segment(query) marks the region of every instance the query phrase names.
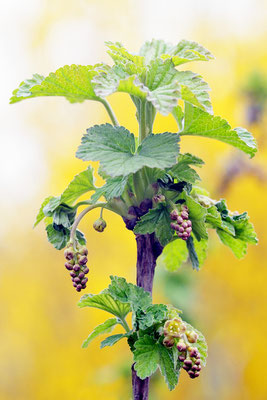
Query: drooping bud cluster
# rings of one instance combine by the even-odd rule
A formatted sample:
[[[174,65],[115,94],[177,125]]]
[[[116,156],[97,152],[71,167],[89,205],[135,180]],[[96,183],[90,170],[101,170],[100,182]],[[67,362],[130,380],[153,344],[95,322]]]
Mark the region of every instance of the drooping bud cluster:
[[[65,258],[67,261],[65,264],[66,270],[70,271],[70,275],[73,283],[73,287],[75,287],[77,292],[80,292],[81,290],[86,288],[86,284],[89,279],[84,275],[88,274],[89,270],[86,264],[88,260],[87,259],[88,250],[85,246],[81,246],[79,243],[75,243],[75,247],[74,248],[73,243],[69,243],[64,253]]]
[[[170,225],[173,230],[175,230],[179,238],[186,240],[190,237],[192,230],[192,223],[189,217],[188,207],[184,204],[182,204],[180,212],[176,209],[173,210],[170,214],[172,221]]]
[[[200,354],[197,347],[192,346],[192,343],[197,343],[198,335],[195,331],[186,329],[186,326],[180,318],[174,318],[165,322],[164,329],[164,336],[163,345],[170,348],[176,345],[179,353],[178,359],[182,363],[182,367],[188,374],[192,379],[198,377],[200,373],[201,369],[201,365]]]

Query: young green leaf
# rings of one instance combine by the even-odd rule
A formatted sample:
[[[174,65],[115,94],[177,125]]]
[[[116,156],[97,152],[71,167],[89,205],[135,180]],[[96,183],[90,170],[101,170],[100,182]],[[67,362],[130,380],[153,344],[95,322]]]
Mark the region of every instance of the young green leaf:
[[[60,202],[65,203],[69,205],[72,205],[74,201],[78,199],[83,194],[96,189],[94,185],[93,167],[89,166],[85,171],[83,171],[75,176],[68,186],[64,191],[61,196]]]
[[[149,306],[144,310],[146,311],[140,310],[139,309],[136,313],[136,318],[138,322],[139,329],[144,330],[158,323],[160,323],[167,319],[168,314],[168,310],[166,305],[162,304],[154,304]]]
[[[175,66],[177,66],[187,62],[196,61],[207,61],[214,58],[214,57],[209,51],[199,44],[197,42],[185,40],[182,40],[175,46],[168,50],[168,52],[162,55],[162,59],[171,58]]]
[[[146,310],[148,306],[150,306],[152,301],[150,293],[146,291],[141,287],[135,285],[131,283],[129,283],[123,278],[115,276],[111,276],[111,283],[108,288],[108,291],[113,298],[118,301],[122,303],[130,304],[133,310],[141,309],[142,310]]]
[[[37,215],[36,218],[34,225],[35,228],[45,217],[45,215],[43,211],[44,207],[48,204],[53,197],[54,196],[50,196],[46,198],[45,199],[41,205],[41,206]]]
[[[143,57],[139,55],[134,55],[128,52],[122,44],[118,42],[105,42],[105,43],[109,49],[108,53],[111,57],[115,63],[123,67],[128,74],[141,74],[145,70],[144,65],[144,57]]]
[[[256,143],[251,133],[242,128],[231,129],[231,128],[227,121],[218,116],[214,116],[190,104],[186,103],[185,106],[185,112],[184,127],[183,131],[178,134],[183,135],[193,135],[211,138],[227,143],[239,149],[253,157],[257,150]]]
[[[123,320],[130,311],[130,305],[126,303],[116,299],[106,290],[97,295],[89,294],[83,295],[78,304],[79,307],[91,307],[100,309],[108,312]]]
[[[87,348],[91,341],[95,339],[97,337],[102,334],[110,333],[118,323],[117,319],[116,318],[112,318],[107,320],[103,323],[97,326],[83,343],[82,346],[82,348]]]
[[[48,241],[58,250],[60,250],[66,247],[68,241],[70,236],[70,233],[68,229],[67,228],[63,228],[60,230],[55,230],[52,224],[51,224],[46,227],[47,237]]]
[[[150,234],[154,232],[162,245],[164,246],[172,239],[173,233],[170,227],[171,220],[170,218],[170,214],[167,208],[164,205],[160,204],[155,208],[151,209],[148,213],[141,217],[134,228],[134,232],[138,234],[144,234],[148,233]]]
[[[179,198],[184,199],[189,209],[189,217],[192,222],[192,228],[193,232],[196,237],[197,240],[204,239],[208,239],[208,236],[205,223],[205,218],[207,213],[206,209],[190,196],[183,192]]]
[[[109,124],[103,125],[97,125],[87,130],[87,134],[83,136],[82,143],[79,147],[76,156],[85,161],[100,161],[100,165],[111,177],[122,176],[126,176],[139,170],[144,166],[152,168],[164,168],[171,167],[176,161],[177,156],[179,152],[179,144],[178,146],[179,137],[177,134],[165,133],[154,135],[148,135],[135,152],[135,143],[134,136],[128,130],[121,126],[115,127]]]
[[[189,255],[190,260],[192,264],[193,269],[199,270],[199,261],[197,253],[195,249],[194,242],[195,244],[195,242],[192,236],[191,236],[187,239],[186,243]]]
[[[144,379],[151,376],[154,372],[155,373],[158,367],[159,360],[158,343],[150,336],[146,335],[138,339],[135,343],[134,358],[135,363],[134,368],[139,378]]]
[[[108,178],[106,182],[101,188],[97,188],[96,192],[92,195],[91,199],[94,203],[95,202],[103,195],[106,199],[108,201],[114,198],[119,197],[122,195],[129,179],[129,176],[117,176],[119,177],[112,178]]]
[[[194,105],[212,114],[212,107],[208,91],[211,90],[209,86],[202,78],[199,74],[194,73],[190,71],[177,71],[176,78],[181,86],[181,98],[185,101]]]
[[[157,262],[157,266],[166,268],[168,271],[173,272],[180,268],[183,263],[187,260],[188,256],[188,252],[187,248],[186,243],[185,241],[177,238],[166,245],[163,250],[162,254],[158,257]]]
[[[163,115],[168,115],[173,109],[177,105],[177,101],[181,98],[180,86],[176,77],[177,72],[175,69],[171,60],[164,61],[160,59],[152,61],[148,69],[146,77],[146,85],[149,89],[149,92],[147,96],[147,100],[151,102],[156,109]]]
[[[200,178],[196,171],[190,167],[190,164],[200,166],[205,163],[200,159],[188,153],[184,154],[180,154],[178,157],[178,162],[167,172],[169,173],[175,178],[179,181],[185,181],[193,184],[197,181],[201,179]]]
[[[182,130],[183,128],[183,124],[184,114],[182,109],[181,106],[178,105],[174,107],[172,111],[172,115],[173,115],[177,123],[179,130]]]
[[[26,80],[20,84],[19,88],[14,91],[9,103],[15,103],[24,99],[42,96],[63,96],[72,103],[77,102],[81,102],[85,100],[101,100],[95,95],[92,79],[97,73],[97,66],[67,65],[58,69],[55,73],[51,73],[46,77],[36,74],[34,75],[32,79]]]
[[[218,228],[216,231],[222,243],[230,248],[236,257],[239,259],[243,258],[246,254],[248,245],[246,244],[248,243],[240,239],[234,237],[230,234]]]
[[[116,334],[108,337],[102,341],[100,347],[101,349],[107,346],[112,346],[122,339],[123,338],[128,336],[124,334]]]
[[[143,44],[139,52],[140,55],[144,57],[145,61],[146,64],[150,64],[151,61],[160,58],[162,54],[167,54],[173,48],[172,44],[167,43],[162,40],[160,40],[152,39],[152,41],[148,41]]]
[[[173,351],[160,344],[158,344],[159,360],[159,367],[162,375],[164,376],[166,384],[167,384],[170,391],[174,389],[178,383],[179,376],[180,372],[180,366],[179,361],[176,366],[176,360],[174,360],[174,358]]]
[[[174,389],[178,382],[179,370],[175,365],[172,355],[171,351],[162,345],[156,342],[152,337],[146,335],[138,339],[135,343],[134,358],[135,363],[134,368],[139,378],[144,379],[152,375],[157,369],[159,367],[164,378],[170,390]]]

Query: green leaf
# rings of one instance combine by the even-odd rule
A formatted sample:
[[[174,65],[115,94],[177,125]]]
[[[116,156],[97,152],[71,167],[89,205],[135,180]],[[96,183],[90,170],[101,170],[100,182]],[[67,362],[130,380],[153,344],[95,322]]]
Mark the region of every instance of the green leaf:
[[[204,239],[208,239],[208,236],[205,223],[205,219],[207,212],[205,208],[203,207],[196,201],[190,196],[183,192],[179,198],[184,199],[189,209],[189,218],[192,222],[192,230],[197,240]]]
[[[101,349],[107,346],[112,346],[122,339],[123,338],[127,336],[124,334],[116,334],[108,337],[102,341],[100,347]]]
[[[192,236],[191,236],[187,239],[186,243],[189,255],[190,260],[192,264],[193,269],[199,270],[199,259],[194,245],[195,243],[195,242]]]
[[[162,55],[163,59],[171,57],[173,64],[177,66],[187,62],[196,61],[207,61],[214,58],[214,57],[209,51],[199,44],[193,41],[183,40],[176,45],[170,49],[169,47],[167,53]]]
[[[122,44],[118,42],[105,42],[105,43],[109,49],[108,54],[111,56],[115,63],[120,64],[118,65],[123,66],[125,71],[130,74],[134,74],[138,73],[141,74],[144,70],[144,57],[138,55],[134,55],[128,52]]]
[[[172,356],[172,352],[162,345],[156,342],[152,337],[146,335],[135,341],[134,360],[135,361],[134,368],[139,378],[144,379],[152,375],[157,369],[159,367],[164,378],[170,390],[174,389],[178,382],[179,371],[176,367]]]
[[[179,144],[178,146],[179,137],[177,134],[165,133],[154,135],[148,135],[135,152],[135,143],[134,136],[128,130],[121,126],[114,127],[108,123],[103,125],[97,125],[87,130],[87,134],[83,136],[82,143],[79,147],[76,156],[85,161],[99,161],[103,169],[112,177],[121,176],[126,176],[139,170],[144,166],[155,168],[165,168],[170,167],[176,162],[176,158],[179,152]]]
[[[142,310],[138,310],[136,314],[136,318],[139,326],[139,329],[144,330],[158,323],[160,323],[167,319],[168,314],[168,310],[166,305],[162,304],[155,304],[148,306],[145,310],[145,311]]]
[[[146,335],[138,339],[135,343],[135,349],[133,353],[134,355],[134,362],[135,360],[134,368],[139,378],[144,379],[150,376],[157,371],[159,360],[159,355],[158,346],[156,342],[151,336]]]
[[[82,346],[82,348],[87,348],[91,341],[95,339],[97,337],[102,334],[109,333],[114,329],[115,325],[117,325],[118,322],[116,318],[112,318],[107,320],[103,323],[97,326],[83,343]]]
[[[93,190],[95,190],[94,182],[93,169],[90,165],[85,171],[83,171],[75,176],[68,186],[64,191],[61,196],[60,202],[65,203],[69,205],[72,205],[75,200],[79,198],[83,194]]]
[[[35,224],[34,222],[34,227],[36,227],[45,217],[45,215],[43,211],[44,207],[48,204],[53,197],[51,196],[50,196],[46,198],[45,199],[41,205],[40,209],[36,217]]]
[[[154,232],[162,245],[164,246],[172,239],[173,233],[170,227],[171,220],[170,218],[170,214],[167,208],[163,204],[159,204],[156,208],[152,209],[147,213],[143,216],[140,219],[137,223],[133,231],[138,234],[144,234],[148,233],[150,234]]]
[[[178,383],[178,381],[180,370],[180,363],[176,367],[175,365],[175,361],[174,359],[172,350],[166,348],[165,346],[158,344],[159,358],[159,367],[162,375],[164,376],[166,384],[167,384],[170,391],[174,389]]]
[[[194,343],[194,346],[197,347],[198,350],[200,354],[201,363],[205,368],[206,364],[206,360],[208,355],[208,349],[207,344],[205,338],[201,332],[196,329],[186,322],[184,322],[188,330],[193,330],[198,334],[198,338],[196,343]]]
[[[162,54],[167,54],[173,48],[172,44],[166,43],[162,40],[158,40],[152,39],[152,41],[148,42],[148,41],[143,44],[139,52],[140,55],[144,57],[145,61],[146,64],[150,64],[151,61],[161,57]]]
[[[98,188],[91,198],[92,201],[95,202],[103,195],[106,199],[108,201],[114,198],[119,197],[122,195],[128,182],[129,178],[129,176],[117,176],[119,177],[112,178],[108,178],[105,184],[100,188]]]
[[[152,301],[150,293],[144,290],[143,288],[127,282],[124,278],[115,276],[111,276],[111,283],[108,288],[108,291],[113,298],[118,301],[123,303],[130,304],[132,309],[135,311],[136,309],[146,310],[147,307],[150,306]]]
[[[146,80],[146,85],[150,90],[147,96],[147,100],[151,102],[156,109],[163,115],[168,115],[173,109],[177,105],[177,101],[181,98],[180,87],[179,83],[177,82],[176,75],[177,73],[171,60],[164,61],[160,59],[151,62],[147,73]]]
[[[194,240],[194,245],[195,251],[197,255],[198,259],[199,267],[200,269],[202,267],[207,256],[208,244],[208,240],[202,239],[200,241],[196,240]]]
[[[192,164],[200,166],[205,163],[200,159],[188,153],[184,154],[180,154],[178,157],[178,162],[167,172],[169,173],[179,181],[185,181],[193,184],[197,181],[201,179],[200,178],[196,171],[188,165]]]
[[[183,128],[183,124],[184,114],[182,109],[181,106],[178,105],[173,108],[172,113],[178,125],[178,127],[181,131]]]
[[[55,228],[55,224],[58,227],[70,228],[73,224],[75,219],[77,209],[71,207],[64,204],[60,204],[53,213],[53,223]]]
[[[203,80],[201,76],[190,71],[177,71],[176,78],[181,86],[181,98],[185,101],[190,103],[212,114],[212,107],[208,91],[210,90],[209,85]]]
[[[237,258],[239,259],[243,258],[246,254],[247,250],[247,243],[240,239],[236,238],[224,231],[218,228],[217,233],[219,237],[223,244],[229,247]]]
[[[123,320],[130,311],[130,305],[120,301],[116,299],[106,290],[97,295],[89,294],[83,295],[78,304],[79,307],[91,307],[100,309],[108,312]]]
[[[49,217],[53,216],[53,213],[57,208],[60,205],[61,201],[61,197],[59,196],[57,197],[51,197],[48,203],[43,207],[43,211],[44,215]]]
[[[93,80],[95,87],[94,89],[96,94],[100,97],[105,97],[115,92],[122,92],[130,94],[131,96],[135,96],[141,99],[145,99],[147,95],[148,90],[140,80],[137,75],[128,75],[125,70],[121,65],[116,65],[112,67],[108,67],[99,73]]]
[[[251,133],[242,128],[231,129],[231,128],[227,121],[218,116],[214,116],[198,108],[186,103],[185,106],[185,118],[183,131],[178,134],[183,135],[190,135],[201,136],[215,139],[229,144],[239,149],[253,157],[257,150],[256,143]]]
[[[51,224],[46,227],[47,237],[48,241],[58,250],[65,248],[69,239],[70,233],[68,229],[64,228],[58,231],[59,230],[55,230],[52,224]]]
[[[19,88],[14,91],[9,103],[15,103],[24,99],[42,96],[63,96],[72,103],[77,102],[81,102],[85,100],[101,100],[95,95],[92,79],[97,73],[96,66],[67,65],[60,68],[54,73],[50,73],[47,77],[35,74],[32,79],[26,80],[20,84]]]
[[[234,236],[235,236],[235,230],[234,226],[230,223],[226,221],[223,220],[221,215],[216,206],[212,206],[207,209],[206,221],[211,227],[215,229],[219,228]]]
[[[157,266],[166,268],[167,270],[172,272],[175,271],[187,260],[188,256],[188,252],[185,241],[180,239],[175,239],[166,245],[163,250],[162,254],[158,257],[157,262]]]
[[[65,226],[59,225],[59,226],[55,224],[48,224],[46,227],[47,237],[48,241],[58,250],[60,250],[66,247],[68,240],[69,242],[70,236],[70,229],[63,227]],[[85,245],[86,243],[85,237],[84,237],[83,233],[78,230],[76,230],[76,237],[78,241],[81,245]]]

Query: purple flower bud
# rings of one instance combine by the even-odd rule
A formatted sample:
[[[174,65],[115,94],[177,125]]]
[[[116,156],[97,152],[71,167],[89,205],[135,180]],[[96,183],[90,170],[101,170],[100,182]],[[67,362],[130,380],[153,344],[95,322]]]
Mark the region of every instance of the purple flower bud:
[[[195,362],[196,365],[200,365],[201,364],[201,360],[199,359],[198,358]]]
[[[196,376],[194,372],[193,371],[189,371],[188,374],[190,377],[190,378],[194,379]]]
[[[77,287],[78,289],[82,289],[82,285],[80,284],[78,284]]]
[[[188,213],[188,208],[186,204],[184,204],[183,203],[182,208],[183,211],[187,211]]]
[[[184,362],[184,364],[191,367],[192,365],[192,361],[190,359],[186,359]]]
[[[183,355],[179,355],[178,357],[179,361],[184,362],[185,360],[185,356]]]
[[[183,352],[186,351],[187,347],[185,343],[184,342],[180,342],[177,344],[177,348],[179,352]]]
[[[187,229],[186,227],[186,232],[190,234],[192,230],[191,226],[190,228],[189,226]]]
[[[83,279],[85,275],[83,272],[80,272],[78,276],[80,279]]]
[[[178,224],[182,224],[183,222],[183,218],[180,216],[177,217],[177,222]]]
[[[79,265],[83,266],[84,265],[88,262],[88,260],[86,256],[82,256],[80,257],[79,257],[78,261]]]
[[[191,358],[192,357],[197,357],[198,353],[198,352],[197,348],[195,348],[193,347],[189,354]]]
[[[78,292],[82,291],[80,290],[82,289],[77,287],[76,290]]]
[[[192,224],[191,220],[187,220],[187,224],[189,228],[190,226],[191,228]]]
[[[178,211],[175,209],[170,213],[171,220],[172,219],[173,220],[177,220],[177,218],[179,215]]]
[[[73,271],[71,271],[70,274],[71,277],[75,278],[76,277],[76,273]]]
[[[84,284],[83,286],[82,284],[82,289],[85,289],[86,288],[86,284]]]
[[[184,233],[184,228],[181,226],[179,226],[179,231],[180,233]]]
[[[101,232],[103,232],[107,225],[105,220],[104,219],[100,217],[101,218],[99,218],[94,222],[93,227],[96,231]]]
[[[181,238],[183,237],[183,233],[178,232],[178,237]]]
[[[76,277],[75,279],[74,277],[74,282],[78,283],[77,284],[81,282],[79,278],[80,277]]]
[[[184,221],[182,224],[183,229],[184,228],[187,228],[188,226],[187,222]]]
[[[195,372],[198,371],[198,367],[199,366],[193,365],[191,369],[191,370]]]
[[[80,267],[77,263],[73,268],[74,271],[76,272],[80,271]]]
[[[170,225],[171,229],[175,230],[179,229],[179,225],[175,223],[172,222]]]
[[[89,270],[89,268],[87,267],[83,270],[84,274],[88,274]]]
[[[189,216],[187,212],[186,211],[182,211],[180,215],[181,215],[181,217],[185,220],[187,220]]]
[[[84,246],[79,250],[79,254],[85,256],[89,255],[88,254],[88,249]]]
[[[190,366],[188,366],[184,364],[183,367],[184,370],[186,371],[190,371]]]
[[[72,249],[69,248],[65,250],[64,253],[64,257],[68,260],[72,260],[74,257],[74,253]]]
[[[65,268],[68,270],[72,270],[73,268],[73,266],[69,263],[65,263]]]
[[[81,284],[84,285],[87,283],[88,279],[87,277],[85,278],[81,281]]]
[[[73,287],[77,287],[77,285],[74,281],[73,286]]]

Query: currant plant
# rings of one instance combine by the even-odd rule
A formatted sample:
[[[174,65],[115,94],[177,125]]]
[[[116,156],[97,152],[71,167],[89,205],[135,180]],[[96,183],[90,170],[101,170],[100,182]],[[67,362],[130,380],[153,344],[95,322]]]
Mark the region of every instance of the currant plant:
[[[58,250],[65,248],[66,269],[77,292],[85,288],[88,281],[88,252],[84,235],[77,229],[80,221],[87,213],[96,208],[100,208],[100,216],[93,226],[96,231],[101,232],[107,227],[103,215],[104,208],[122,217],[127,229],[133,231],[137,244],[137,285],[126,282],[124,278],[112,277],[110,286],[98,295],[84,294],[79,303],[79,307],[95,307],[110,313],[113,317],[95,328],[82,345],[86,347],[97,335],[110,333],[116,325],[120,325],[124,332],[107,337],[101,342],[101,347],[111,346],[126,337],[134,358],[132,369],[133,399],[148,399],[149,377],[159,368],[170,390],[177,385],[180,371],[182,367],[192,379],[198,377],[206,362],[207,346],[203,335],[181,318],[181,311],[163,304],[152,304],[152,292],[154,272],[156,263],[174,271],[189,258],[194,269],[198,270],[203,263],[206,255],[208,240],[208,229],[215,229],[222,243],[228,246],[238,258],[242,258],[246,253],[248,243],[257,244],[257,238],[247,213],[230,212],[224,200],[212,200],[206,191],[198,186],[200,178],[194,167],[201,167],[205,162],[191,153],[180,154],[180,141],[183,136],[194,135],[220,140],[233,146],[252,157],[256,154],[256,144],[251,133],[242,128],[232,129],[225,119],[213,115],[208,91],[209,87],[199,74],[181,70],[183,64],[194,61],[207,61],[213,58],[210,52],[195,42],[184,40],[173,46],[160,40],[153,40],[143,45],[138,54],[129,53],[120,43],[107,42],[108,52],[114,62],[112,66],[101,63],[93,66],[72,65],[63,67],[45,77],[37,74],[25,81],[13,93],[11,103],[38,96],[63,96],[72,103],[93,100],[102,103],[106,109],[112,123],[91,126],[83,137],[76,154],[78,158],[85,161],[99,161],[98,174],[106,181],[102,187],[96,187],[94,179],[96,174],[90,166],[76,176],[60,196],[46,198],[40,208],[35,225],[44,219],[48,241]],[[123,92],[129,94],[135,106],[139,129],[138,137],[120,125],[106,98],[114,92]],[[153,123],[157,113],[164,115],[172,114],[178,125],[177,132],[153,133]],[[79,201],[80,196],[88,193],[88,200]],[[132,312],[132,322],[130,326],[127,317]],[[79,209],[85,206],[83,210],[77,215]]]

